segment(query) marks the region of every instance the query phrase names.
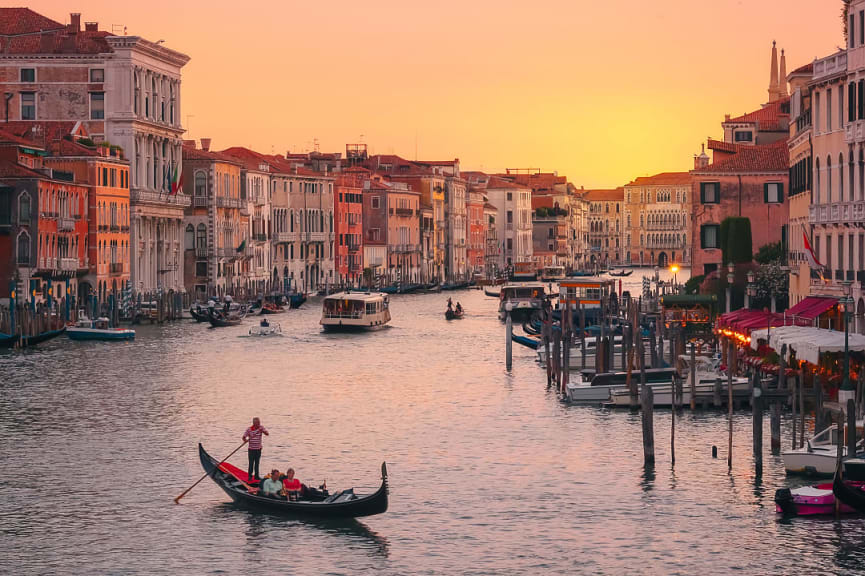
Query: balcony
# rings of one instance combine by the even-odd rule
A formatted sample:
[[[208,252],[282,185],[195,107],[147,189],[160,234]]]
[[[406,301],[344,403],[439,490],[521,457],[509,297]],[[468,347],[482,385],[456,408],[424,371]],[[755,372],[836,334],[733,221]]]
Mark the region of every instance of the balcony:
[[[242,203],[240,199],[236,198],[221,196],[216,196],[216,203],[217,207],[228,208],[241,208]]]
[[[75,227],[75,219],[70,217],[62,217],[58,219],[58,231],[74,231]]]
[[[78,270],[79,266],[79,262],[77,258],[59,258],[59,269],[62,271],[74,271]]]
[[[413,216],[415,213],[413,209],[407,208],[396,208],[395,210],[395,214],[399,216]]]
[[[838,52],[830,56],[817,60],[813,61],[813,74],[812,79],[816,81],[822,78],[837,74],[845,73],[847,69],[847,53],[846,52]]]
[[[357,252],[361,249],[361,245],[357,243],[348,243],[347,246],[349,252]]]
[[[293,242],[298,241],[299,237],[298,232],[277,232],[273,234],[273,239],[277,242]]]
[[[811,224],[838,225],[836,224],[850,223],[865,220],[865,201],[855,201],[849,202],[813,205],[809,207],[809,220]]]
[[[109,227],[110,232],[116,232],[114,233],[120,232],[121,227],[117,224],[111,224]]]
[[[180,207],[188,207],[191,203],[191,198],[185,194],[177,194],[171,195],[166,192],[161,192],[145,190],[130,190],[130,201],[134,203],[152,203],[166,205],[174,205]]]
[[[209,202],[209,198],[205,196],[197,196],[193,198],[194,207],[204,207],[208,206]]]
[[[323,242],[327,240],[327,233],[323,232],[307,232],[305,240],[312,242]]]
[[[123,263],[111,263],[109,266],[109,272],[111,276],[121,275],[123,272]]]
[[[266,234],[257,233],[259,234],[253,234],[253,239],[258,242],[266,242],[268,239]]]
[[[201,259],[205,259],[208,255],[208,251],[206,247],[196,247],[195,250],[195,254],[196,258]]]
[[[845,126],[845,138],[847,143],[850,144],[857,142],[862,142],[865,137],[865,120],[859,120],[849,123]]]

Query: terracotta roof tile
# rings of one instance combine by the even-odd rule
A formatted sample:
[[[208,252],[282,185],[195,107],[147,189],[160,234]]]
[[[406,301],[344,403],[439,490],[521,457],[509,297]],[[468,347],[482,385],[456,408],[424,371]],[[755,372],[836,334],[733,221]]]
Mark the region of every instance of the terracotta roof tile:
[[[0,35],[7,36],[35,33],[45,30],[52,30],[65,29],[64,25],[39,14],[31,9],[23,7],[5,7],[0,9]]]
[[[735,153],[725,157],[711,164],[706,168],[692,171],[692,174],[715,173],[726,173],[730,174],[760,172],[787,172],[789,168],[789,154],[787,140],[783,139],[771,144],[756,146],[750,146],[740,145]]]
[[[638,177],[626,186],[642,186],[665,185],[675,186],[680,185],[690,185],[691,177],[689,172],[667,172],[645,177]]]
[[[618,187],[620,188],[609,189],[585,190],[584,198],[588,201],[592,202],[609,201],[624,201],[624,187]]]
[[[790,76],[802,74],[805,75],[813,75],[813,62],[809,63],[804,65],[794,70],[788,74],[788,78]]]
[[[204,150],[188,146],[182,147],[183,159],[184,161],[191,160],[206,160],[227,163],[237,165],[241,165],[241,163],[235,158],[231,156],[217,152]]]
[[[756,123],[761,130],[771,130],[786,129],[789,122],[789,106],[790,98],[786,97],[767,104],[760,109],[729,120],[725,120],[724,124],[733,123]],[[781,111],[784,107],[787,111]]]
[[[48,176],[32,170],[17,163],[7,160],[0,160],[0,179],[10,179],[8,178],[19,179],[23,178],[30,179],[35,178],[48,179]]]

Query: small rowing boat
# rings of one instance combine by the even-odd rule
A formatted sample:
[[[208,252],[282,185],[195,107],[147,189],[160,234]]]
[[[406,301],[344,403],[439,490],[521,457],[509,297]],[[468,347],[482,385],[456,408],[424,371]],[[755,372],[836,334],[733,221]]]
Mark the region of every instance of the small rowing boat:
[[[72,326],[68,326],[66,332],[69,338],[76,341],[93,340],[105,341],[132,340],[135,338],[135,330],[119,328],[110,328],[108,317],[102,317],[92,320],[86,316],[82,309],[79,313],[79,320]]]
[[[446,310],[445,315],[446,319],[449,320],[462,319],[465,313],[463,309],[459,309],[455,310],[450,308]]]
[[[308,490],[303,492],[298,500],[287,500],[283,498],[270,497],[251,492],[248,487],[249,479],[246,472],[226,462],[220,463],[206,452],[203,446],[199,443],[199,454],[201,463],[208,476],[236,503],[267,512],[320,517],[339,518],[361,517],[385,513],[388,508],[388,481],[386,464],[382,462],[381,469],[382,478],[380,488],[368,495],[357,495],[352,488],[331,494],[326,491]]]

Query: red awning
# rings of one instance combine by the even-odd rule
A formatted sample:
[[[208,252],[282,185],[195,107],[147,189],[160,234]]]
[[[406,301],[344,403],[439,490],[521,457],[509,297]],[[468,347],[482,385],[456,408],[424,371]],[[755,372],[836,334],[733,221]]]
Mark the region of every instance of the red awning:
[[[797,304],[786,311],[785,315],[813,320],[833,307],[838,304],[838,299],[833,297],[810,296],[805,298]]]

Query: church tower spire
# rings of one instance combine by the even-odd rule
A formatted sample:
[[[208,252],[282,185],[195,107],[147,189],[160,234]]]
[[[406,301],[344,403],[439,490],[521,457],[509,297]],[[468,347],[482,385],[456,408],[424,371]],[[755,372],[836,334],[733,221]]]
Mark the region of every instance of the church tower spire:
[[[769,93],[769,102],[773,102],[778,99],[780,90],[778,74],[778,55],[775,41],[773,41],[771,56]]]
[[[782,98],[788,96],[787,81],[785,50],[782,47],[781,52],[780,63],[779,86],[779,93]]]

